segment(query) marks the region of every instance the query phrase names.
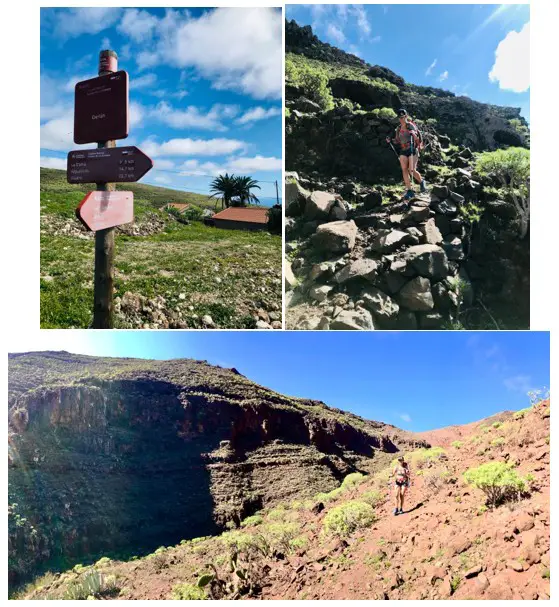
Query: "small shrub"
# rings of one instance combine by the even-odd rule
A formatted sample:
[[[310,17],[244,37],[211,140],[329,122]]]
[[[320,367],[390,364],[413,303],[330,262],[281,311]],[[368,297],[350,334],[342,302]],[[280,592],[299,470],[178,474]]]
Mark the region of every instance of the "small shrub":
[[[491,441],[491,446],[496,447],[498,447],[504,445],[506,441],[505,440],[503,437],[498,437]]]
[[[290,108],[287,108],[286,106],[285,111],[285,118],[290,118],[291,114],[291,112]]]
[[[457,449],[459,449],[463,446],[463,442],[458,440],[451,442],[451,446],[452,446]]]
[[[271,550],[274,551],[286,553],[290,551],[290,542],[296,538],[300,534],[301,528],[298,523],[288,522],[278,522],[276,523],[271,523],[263,526],[261,532],[266,540]]]
[[[361,500],[373,507],[375,507],[380,504],[383,500],[383,496],[379,491],[375,490],[370,490],[363,493],[360,497]]]
[[[259,525],[264,521],[263,517],[259,514],[255,514],[244,519],[241,523],[241,527],[251,527]]]
[[[319,493],[314,496],[314,501],[319,502],[328,503],[336,499],[341,496],[342,492],[341,487],[335,489],[328,493]]]
[[[457,590],[460,584],[461,580],[462,579],[458,576],[453,576],[450,581],[451,593],[452,595]]]
[[[392,108],[384,107],[382,108],[375,108],[372,112],[375,116],[381,119],[390,120],[397,119],[397,114]]]
[[[178,584],[172,587],[171,596],[173,600],[204,600],[207,598],[204,590],[196,585],[185,583],[181,583],[183,584]]]
[[[285,505],[281,504],[272,509],[267,515],[268,520],[282,520],[286,518],[287,514],[287,509]]]
[[[308,540],[307,537],[303,536],[299,536],[290,540],[289,545],[290,549],[294,550],[298,550],[304,548],[306,548],[308,544]]]
[[[487,505],[492,506],[497,506],[504,501],[518,496],[525,488],[525,482],[516,472],[511,465],[501,462],[488,462],[478,467],[469,469],[464,475],[465,481],[482,490],[485,494],[487,498]]]
[[[497,429],[501,427],[502,425],[502,423],[500,422],[494,422],[492,425],[493,428]]]
[[[426,488],[431,491],[435,492],[439,491],[442,486],[446,483],[450,475],[449,471],[444,468],[439,467],[427,470],[423,474],[425,480],[424,481]]]
[[[545,579],[550,579],[550,570],[551,569],[547,568],[542,572],[542,578]]]
[[[413,467],[420,469],[422,468],[427,464],[433,461],[441,458],[445,455],[445,451],[440,447],[435,447],[431,448],[425,448],[415,451],[410,454],[410,462]]]
[[[111,559],[107,557],[103,557],[97,561],[94,566],[97,567],[103,567],[111,563]]]
[[[350,490],[355,488],[365,480],[365,475],[357,472],[356,473],[352,473],[345,477],[342,483],[341,487],[342,491]]]
[[[252,555],[260,554],[266,556],[270,553],[270,547],[268,541],[261,532],[255,533],[244,532],[235,530],[224,533],[220,536],[220,540],[232,551]]]
[[[332,93],[328,85],[329,78],[327,74],[323,69],[300,62],[298,66],[290,57],[286,57],[285,64],[285,69],[286,79],[291,84],[302,89],[306,97],[320,105],[323,110],[328,110],[332,109],[334,105]]]
[[[519,420],[524,418],[527,413],[531,410],[531,407],[529,407],[518,411],[514,413],[513,417],[515,420]]]
[[[63,599],[68,600],[84,600],[91,596],[96,597],[100,596],[103,589],[103,579],[101,574],[94,569],[89,569],[76,580],[70,582],[63,596]]]
[[[372,506],[364,502],[356,501],[351,501],[332,508],[326,515],[323,524],[324,530],[327,534],[336,535],[343,537],[348,536],[356,530],[369,527],[375,520],[375,515]]]

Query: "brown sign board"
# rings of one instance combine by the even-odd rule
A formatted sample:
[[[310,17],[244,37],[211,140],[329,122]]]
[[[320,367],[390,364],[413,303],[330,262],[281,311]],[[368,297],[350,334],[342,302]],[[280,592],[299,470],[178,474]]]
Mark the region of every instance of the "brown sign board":
[[[74,143],[81,144],[106,141],[127,138],[129,130],[129,88],[128,75],[126,71],[120,71],[79,82],[75,85],[74,132]]]
[[[101,230],[132,222],[134,219],[133,196],[133,192],[127,191],[95,191],[87,194],[76,210],[76,216],[88,230],[95,231]]]
[[[67,163],[67,182],[72,183],[101,183],[124,182],[135,182],[142,178],[153,166],[153,161],[135,146],[113,148],[104,148],[72,151],[68,154]]]

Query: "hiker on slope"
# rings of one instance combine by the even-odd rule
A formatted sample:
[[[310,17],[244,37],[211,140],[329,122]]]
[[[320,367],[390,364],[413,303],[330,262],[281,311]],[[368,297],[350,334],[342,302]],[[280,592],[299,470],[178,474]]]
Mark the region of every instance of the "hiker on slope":
[[[397,149],[405,185],[407,190],[403,200],[409,200],[415,195],[410,178],[410,173],[420,184],[420,192],[426,192],[426,182],[417,170],[417,166],[419,157],[419,151],[422,146],[422,143],[418,127],[411,120],[407,114],[406,110],[402,108],[398,112],[399,121],[400,123],[396,129],[394,138],[387,137],[386,142],[395,144]]]
[[[400,456],[396,465],[393,471],[395,493],[396,499],[396,507],[394,511],[394,515],[402,514],[403,510],[404,500],[407,490],[410,485],[410,481],[411,475],[409,467],[403,456]]]

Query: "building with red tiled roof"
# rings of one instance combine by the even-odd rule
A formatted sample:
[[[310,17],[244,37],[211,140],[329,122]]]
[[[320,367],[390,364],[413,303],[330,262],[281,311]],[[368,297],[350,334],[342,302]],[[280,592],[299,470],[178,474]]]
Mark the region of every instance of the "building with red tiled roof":
[[[264,207],[229,207],[214,215],[212,218],[215,227],[229,229],[261,230],[266,229],[268,221],[267,213],[268,209]]]
[[[169,203],[165,205],[165,209],[173,208],[177,209],[181,213],[185,211],[190,207],[190,203]]]

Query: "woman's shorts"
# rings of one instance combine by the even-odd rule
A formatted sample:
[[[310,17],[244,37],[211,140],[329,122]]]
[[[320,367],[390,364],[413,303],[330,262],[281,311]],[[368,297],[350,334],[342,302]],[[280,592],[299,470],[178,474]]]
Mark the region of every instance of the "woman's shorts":
[[[404,481],[400,481],[396,480],[395,482],[396,486],[402,486],[407,487],[409,486],[409,482],[405,480]]]
[[[406,149],[408,150],[401,150],[399,154],[400,156],[409,157],[411,156],[411,149]],[[414,156],[418,154],[418,150],[416,149],[414,152]]]

